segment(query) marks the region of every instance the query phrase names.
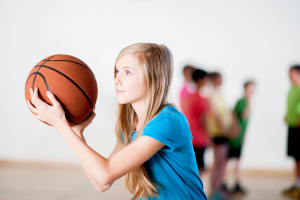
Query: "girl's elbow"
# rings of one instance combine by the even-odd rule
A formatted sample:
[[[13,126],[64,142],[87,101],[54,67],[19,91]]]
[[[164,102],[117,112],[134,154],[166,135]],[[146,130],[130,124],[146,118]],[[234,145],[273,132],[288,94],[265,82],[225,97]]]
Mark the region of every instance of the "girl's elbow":
[[[102,176],[98,178],[98,183],[99,181],[100,185],[111,185],[109,184],[113,181],[109,180],[111,179],[109,175],[107,174],[104,176]]]
[[[107,190],[110,186],[111,184],[114,180],[113,181],[107,172],[104,176],[102,174],[102,176],[98,178],[98,182],[101,187],[99,188],[103,188]]]
[[[102,186],[98,186],[97,189],[96,187],[97,191],[102,192],[104,192],[110,188],[110,185],[100,185]]]
[[[110,188],[110,187],[114,181],[113,179],[112,181],[112,177],[110,171],[108,170],[109,168],[107,167],[105,171],[102,171],[102,173],[98,175],[96,179],[97,179],[98,185],[97,190],[101,192],[103,192]]]

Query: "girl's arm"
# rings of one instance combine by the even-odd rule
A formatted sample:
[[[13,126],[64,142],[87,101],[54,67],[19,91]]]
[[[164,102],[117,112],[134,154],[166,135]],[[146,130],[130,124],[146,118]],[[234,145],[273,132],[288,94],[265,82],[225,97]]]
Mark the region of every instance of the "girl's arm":
[[[57,129],[61,134],[80,161],[87,169],[90,173],[96,179],[99,184],[99,188],[104,188],[99,191],[104,191],[109,188],[108,186],[112,184],[112,182],[118,179],[139,166],[149,159],[158,151],[164,146],[164,144],[152,138],[147,136],[143,136],[139,138],[134,142],[124,148],[115,155],[110,159],[106,159],[101,155],[96,152],[84,143],[72,130],[68,123],[62,121],[62,123],[57,126]]]
[[[123,146],[119,143],[117,142],[114,149],[110,155],[109,155],[108,159],[112,159],[115,155],[123,149]],[[111,186],[114,182],[111,182],[109,185],[109,189]]]
[[[88,177],[96,189],[101,192],[106,190],[110,188],[113,183],[113,181],[111,184],[103,186],[99,184],[99,183],[96,179],[89,171],[86,166],[85,167],[82,163],[82,166]],[[114,149],[108,158],[109,159],[111,158],[122,149],[122,145],[118,143],[117,142]],[[72,127],[73,130],[84,143],[87,144],[85,139],[83,135],[83,131],[79,131],[77,128],[77,130]]]
[[[119,147],[113,152],[111,158],[107,159],[93,150],[73,131],[66,119],[64,110],[53,94],[50,92],[46,92],[53,105],[51,106],[40,99],[38,95],[38,90],[36,87],[34,91],[30,89],[31,98],[33,105],[28,101],[27,102],[29,108],[34,113],[33,116],[38,119],[54,126],[61,134],[86,170],[100,191],[104,191],[116,180],[141,165],[150,158],[164,146],[164,144],[148,136],[143,136],[137,139],[136,141],[119,151]],[[83,121],[82,131],[91,121]]]

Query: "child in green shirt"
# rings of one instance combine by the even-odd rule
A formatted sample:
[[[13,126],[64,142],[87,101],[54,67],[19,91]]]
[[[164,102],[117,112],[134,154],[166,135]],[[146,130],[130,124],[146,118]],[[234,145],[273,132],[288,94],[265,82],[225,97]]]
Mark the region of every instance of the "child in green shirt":
[[[289,71],[289,75],[292,85],[291,89],[289,91],[287,101],[287,112],[285,118],[285,120],[288,126],[287,152],[287,154],[295,159],[296,169],[296,180],[294,185],[290,188],[281,193],[286,196],[300,198],[300,146],[299,148],[300,140],[300,65],[293,65]]]
[[[235,172],[235,188],[231,190],[228,191],[231,193],[237,193],[246,194],[246,190],[240,185],[240,158],[245,134],[248,123],[252,97],[254,93],[255,89],[255,83],[252,81],[248,81],[244,83],[244,96],[240,99],[237,102],[233,111],[233,114],[235,119],[234,121],[239,128],[238,129],[237,134],[234,135],[229,139],[228,144],[229,144],[228,159],[236,159]],[[223,184],[224,189],[227,190],[226,186],[227,185]]]

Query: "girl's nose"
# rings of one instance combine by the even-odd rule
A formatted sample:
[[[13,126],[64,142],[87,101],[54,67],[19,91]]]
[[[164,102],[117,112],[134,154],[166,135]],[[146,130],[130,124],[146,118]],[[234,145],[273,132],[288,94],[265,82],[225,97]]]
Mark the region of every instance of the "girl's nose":
[[[115,80],[115,84],[121,84],[121,81],[119,76],[116,76]]]

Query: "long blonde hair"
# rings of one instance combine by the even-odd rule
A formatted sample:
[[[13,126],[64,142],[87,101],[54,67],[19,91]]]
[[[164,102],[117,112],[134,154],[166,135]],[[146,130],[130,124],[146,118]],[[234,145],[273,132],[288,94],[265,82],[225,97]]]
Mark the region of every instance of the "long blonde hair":
[[[167,99],[173,75],[173,58],[171,53],[167,46],[150,43],[137,43],[124,48],[119,54],[115,62],[115,66],[121,57],[127,54],[132,54],[136,55],[139,67],[144,76],[144,83],[146,88],[145,99],[146,104],[143,111],[143,116],[141,122],[142,125],[137,135],[136,139],[141,136],[143,130],[147,123],[157,115],[167,103]],[[149,196],[152,197],[158,197],[158,194],[157,190],[159,186],[152,181],[147,174],[145,167],[142,165],[125,175],[125,184],[127,189],[134,195],[132,200],[141,198],[147,200]],[[116,119],[115,132],[117,139],[124,147],[127,146],[131,143],[131,136],[137,124],[138,120],[137,115],[130,103],[126,104],[117,104],[117,114]],[[123,135],[124,140],[123,142],[121,134]],[[116,77],[116,73],[115,71],[114,77]]]

